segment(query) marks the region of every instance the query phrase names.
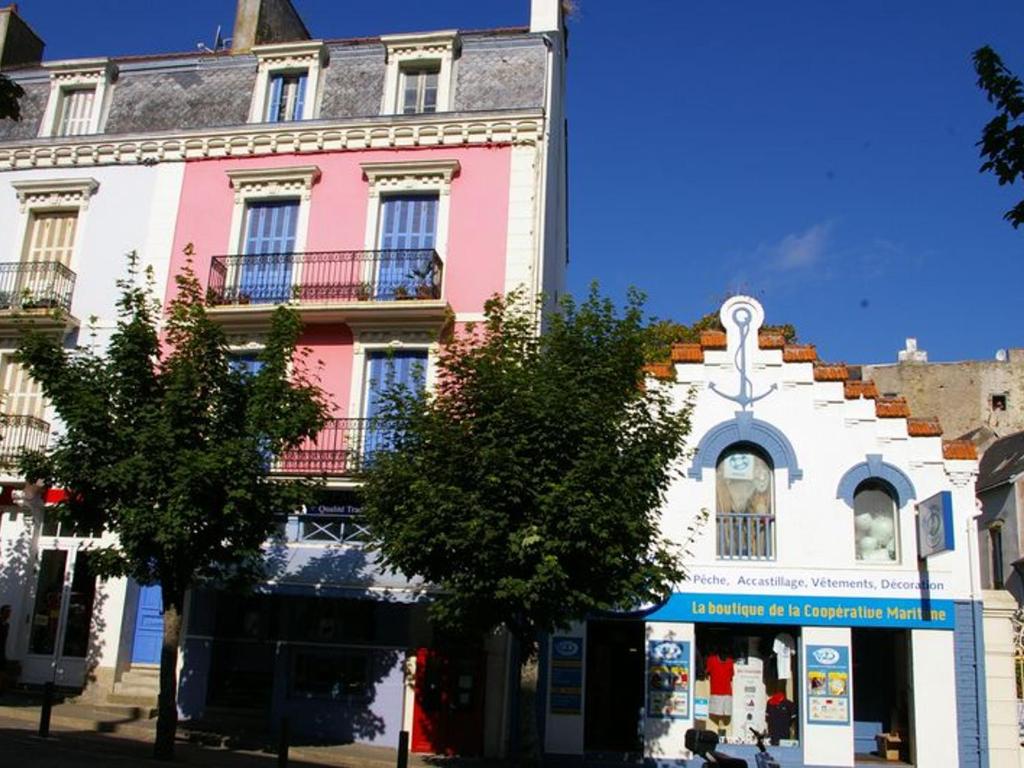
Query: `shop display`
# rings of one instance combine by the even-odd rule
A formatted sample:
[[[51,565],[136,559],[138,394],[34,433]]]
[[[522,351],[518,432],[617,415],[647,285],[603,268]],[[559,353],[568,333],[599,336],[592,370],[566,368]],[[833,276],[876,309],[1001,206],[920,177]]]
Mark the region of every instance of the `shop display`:
[[[786,680],[791,677],[792,657],[795,650],[795,642],[792,636],[786,633],[781,633],[775,636],[772,647],[773,651],[776,656],[777,666],[777,680]]]
[[[766,710],[767,727],[771,745],[778,745],[780,741],[791,739],[791,728],[796,717],[796,704],[785,697],[784,693],[778,692],[768,698]]]
[[[762,733],[766,728],[765,716],[766,708],[766,688],[764,680],[764,663],[758,658],[749,655],[746,660],[736,663],[733,680],[732,715],[730,740],[734,743],[753,743],[754,737],[751,729]]]
[[[705,664],[711,682],[709,702],[709,711],[711,716],[732,717],[732,698],[735,663],[733,657],[716,652],[707,657]]]

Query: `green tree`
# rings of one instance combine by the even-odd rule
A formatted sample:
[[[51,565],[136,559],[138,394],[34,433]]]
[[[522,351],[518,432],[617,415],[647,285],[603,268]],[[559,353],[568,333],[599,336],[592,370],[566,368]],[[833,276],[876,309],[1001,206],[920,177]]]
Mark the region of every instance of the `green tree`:
[[[104,355],[87,348],[67,352],[54,336],[28,331],[19,347],[20,359],[51,401],[64,424],[64,431],[45,454],[30,455],[22,462],[26,477],[67,490],[67,498],[54,512],[84,530],[111,531],[117,544],[97,550],[90,561],[101,576],[129,576],[144,584],[161,584],[164,608],[159,703],[155,756],[171,759],[177,722],[176,667],[185,592],[205,579],[254,576],[263,560],[262,547],[274,529],[275,518],[297,508],[309,485],[274,480],[268,476],[272,458],[321,429],[325,412],[322,396],[299,353],[298,373],[289,373],[301,327],[297,314],[285,307],[275,310],[257,374],[244,372],[232,365],[223,330],[207,316],[200,287],[189,263],[177,280],[178,296],[170,303],[162,339],[158,327],[162,306],[153,300],[151,280],[143,288],[133,253],[128,278],[120,282],[119,321]]]
[[[24,96],[24,92],[20,85],[12,80],[4,74],[0,73],[0,119],[11,119],[17,121],[21,120],[20,105],[19,99]]]
[[[488,301],[483,323],[456,333],[441,346],[434,390],[428,395],[390,386],[384,394],[383,420],[392,435],[393,450],[374,455],[363,486],[364,510],[373,541],[390,567],[439,587],[431,606],[432,617],[442,626],[474,635],[503,626],[515,637],[525,659],[535,648],[537,637],[596,611],[638,606],[663,598],[683,575],[684,542],[668,542],[660,533],[659,512],[690,426],[690,405],[675,403],[668,389],[645,381],[643,374],[645,335],[641,299],[633,293],[622,314],[594,289],[581,305],[567,298],[539,336],[536,330],[537,307],[527,306],[517,295]]]
[[[990,46],[984,46],[973,53],[974,68],[978,76],[978,85],[986,94],[988,101],[994,105],[999,113],[985,125],[979,143],[980,153],[984,160],[979,172],[993,172],[1000,185],[1013,184],[1019,177],[1024,176],[1024,87],[1019,77],[1015,75],[1005,66],[997,53]],[[1024,223],[1024,200],[1023,199],[1003,215],[1015,229]]]

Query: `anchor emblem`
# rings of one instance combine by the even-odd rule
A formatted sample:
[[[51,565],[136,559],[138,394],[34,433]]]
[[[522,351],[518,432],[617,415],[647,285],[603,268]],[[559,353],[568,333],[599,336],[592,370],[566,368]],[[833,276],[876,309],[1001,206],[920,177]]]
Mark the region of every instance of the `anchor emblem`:
[[[777,384],[773,384],[764,392],[757,395],[753,394],[753,384],[748,374],[748,349],[752,339],[756,340],[756,331],[760,326],[763,315],[757,317],[755,325],[755,308],[760,309],[758,305],[745,297],[737,297],[724,305],[721,314],[723,325],[733,325],[739,334],[739,343],[734,359],[739,375],[739,386],[737,394],[731,395],[722,391],[713,383],[709,384],[709,389],[719,396],[736,403],[744,410],[777,390]]]

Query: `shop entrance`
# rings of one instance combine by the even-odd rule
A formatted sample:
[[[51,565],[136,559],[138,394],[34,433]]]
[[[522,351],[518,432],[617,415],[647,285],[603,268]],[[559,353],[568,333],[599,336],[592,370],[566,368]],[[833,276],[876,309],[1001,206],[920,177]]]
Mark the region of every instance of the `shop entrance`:
[[[421,648],[417,650],[412,741],[412,752],[447,755],[476,756],[482,753],[484,710],[484,683],[485,659],[483,653],[477,649],[439,649]]]
[[[32,612],[28,630],[28,649],[23,662],[22,681],[35,684],[52,682],[61,687],[82,688],[85,683],[92,617],[96,592],[96,576],[90,565],[88,551],[74,549],[46,549],[40,553],[31,604]]]
[[[854,628],[852,632],[853,708],[855,751],[857,755],[880,756],[876,735],[883,733],[896,734],[899,740],[889,741],[889,748],[898,751],[900,760],[909,763],[913,751],[912,746],[911,673],[909,632],[905,630]]]
[[[587,622],[584,747],[587,752],[639,752],[641,748],[639,729],[644,697],[645,662],[644,658],[645,626],[643,621],[604,620]]]

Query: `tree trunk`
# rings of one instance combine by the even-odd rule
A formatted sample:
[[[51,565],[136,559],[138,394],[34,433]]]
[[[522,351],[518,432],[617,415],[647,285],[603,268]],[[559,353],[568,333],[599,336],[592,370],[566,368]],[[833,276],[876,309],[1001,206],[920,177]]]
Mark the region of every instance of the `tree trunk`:
[[[160,677],[156,739],[154,747],[154,757],[160,760],[172,760],[174,756],[174,747],[178,717],[177,710],[177,672],[178,650],[181,633],[181,617],[184,594],[166,583],[162,585],[163,611],[163,636],[160,663]]]

